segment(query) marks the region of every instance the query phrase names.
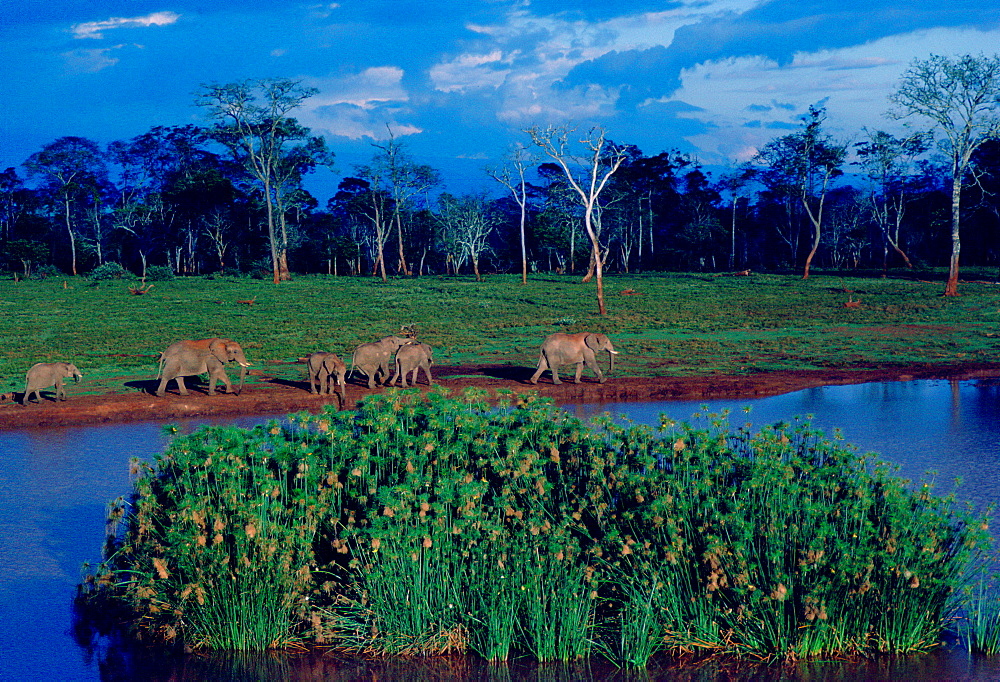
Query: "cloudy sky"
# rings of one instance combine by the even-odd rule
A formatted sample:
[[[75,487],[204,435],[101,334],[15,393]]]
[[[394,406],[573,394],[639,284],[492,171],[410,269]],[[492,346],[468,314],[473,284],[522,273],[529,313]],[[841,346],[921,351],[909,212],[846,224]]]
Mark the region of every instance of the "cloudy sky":
[[[532,125],[604,126],[613,140],[637,144],[647,155],[673,149],[693,154],[709,166],[748,159],[760,145],[797,127],[801,116],[812,103],[827,107],[829,132],[844,139],[858,138],[863,127],[893,129],[887,98],[912,60],[937,55],[1000,53],[1000,4],[995,0],[370,0],[315,3],[286,0],[101,0],[7,0],[0,11],[0,90],[4,105],[0,121],[0,168],[17,165],[44,144],[64,135],[85,136],[104,143],[141,134],[153,126],[207,122],[193,97],[201,84],[267,77],[291,77],[320,90],[298,114],[301,121],[329,139],[343,174],[372,154],[371,140],[385,138],[387,124],[417,159],[452,174],[473,173],[493,162]]]

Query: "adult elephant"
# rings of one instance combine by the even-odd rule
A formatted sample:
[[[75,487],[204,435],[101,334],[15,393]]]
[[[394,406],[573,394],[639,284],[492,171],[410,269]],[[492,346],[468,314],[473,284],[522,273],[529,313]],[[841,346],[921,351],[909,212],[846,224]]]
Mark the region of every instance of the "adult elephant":
[[[351,373],[359,369],[368,377],[368,388],[373,389],[380,376],[383,383],[389,379],[389,368],[394,354],[400,347],[410,343],[410,339],[394,336],[388,336],[378,341],[362,344],[356,348],[353,354]]]
[[[334,392],[333,386],[335,381],[340,388],[341,396],[345,396],[345,389],[347,369],[345,364],[335,353],[327,352],[318,352],[307,356],[306,361],[309,375],[310,393],[329,394]]]
[[[22,402],[23,406],[28,404],[30,394],[34,393],[37,402],[41,402],[41,389],[55,386],[56,392],[55,399],[65,401],[67,397],[62,379],[73,378],[78,383],[82,375],[74,364],[66,362],[60,362],[44,363],[40,362],[33,365],[26,373],[26,383]]]
[[[207,372],[210,376],[208,395],[215,395],[216,382],[221,380],[226,387],[226,393],[233,393],[232,385],[225,371],[225,365],[231,362],[235,362],[240,365],[240,386],[234,393],[239,394],[242,389],[249,364],[240,345],[236,342],[226,338],[210,338],[198,340],[184,340],[173,343],[161,354],[158,378],[161,380],[155,395],[163,396],[168,382],[175,379],[180,395],[189,395],[182,377],[199,375]]]
[[[418,370],[423,369],[429,386],[432,385],[432,381],[430,368],[433,363],[433,350],[430,345],[423,343],[409,343],[399,348],[395,357],[395,374],[389,383],[394,386],[402,375],[402,387],[407,388],[407,374],[411,372],[410,383],[412,387],[416,385]]]
[[[609,374],[613,369],[613,356],[618,354],[607,335],[598,333],[582,332],[577,334],[555,333],[546,338],[542,345],[537,369],[531,378],[531,384],[537,384],[542,371],[550,370],[554,384],[561,384],[558,374],[558,368],[565,365],[576,364],[575,383],[580,383],[584,364],[595,373],[600,383],[607,381],[598,364],[595,353],[606,350],[609,354]]]

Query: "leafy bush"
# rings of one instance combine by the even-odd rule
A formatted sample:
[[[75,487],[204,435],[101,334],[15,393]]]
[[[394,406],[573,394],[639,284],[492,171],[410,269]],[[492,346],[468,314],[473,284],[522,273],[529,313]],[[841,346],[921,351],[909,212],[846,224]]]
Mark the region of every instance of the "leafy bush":
[[[34,280],[43,280],[50,277],[56,277],[64,275],[56,266],[48,264],[42,264],[31,269],[30,278]]]
[[[623,663],[642,666],[655,651],[726,653],[758,659],[922,651],[936,645],[964,570],[989,542],[984,522],[953,510],[951,499],[933,496],[926,485],[913,492],[884,465],[800,423],[778,424],[754,433],[715,421],[703,429],[664,420],[659,430],[605,418],[591,427],[535,396],[502,395],[497,408],[475,390],[453,399],[444,392],[391,392],[366,398],[355,412],[304,414],[257,428],[212,427],[174,441],[138,481],[134,501],[112,513],[123,520],[122,532],[108,543],[107,560],[93,579],[91,597],[127,604],[140,633],[209,648],[263,648],[305,639],[368,653],[427,654],[473,650],[491,660],[503,660],[513,651],[531,652],[539,661],[575,659],[596,649]]]
[[[169,281],[175,279],[175,273],[171,267],[163,265],[151,265],[146,268],[145,275],[145,279],[150,282],[165,281]]]
[[[130,273],[119,263],[111,262],[107,262],[92,269],[88,276],[91,281],[101,281],[117,279],[122,279]]]

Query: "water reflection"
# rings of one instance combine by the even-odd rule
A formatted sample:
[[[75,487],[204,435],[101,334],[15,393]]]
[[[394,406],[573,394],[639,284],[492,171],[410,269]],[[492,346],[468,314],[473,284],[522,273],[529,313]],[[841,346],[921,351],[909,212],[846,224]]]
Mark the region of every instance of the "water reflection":
[[[177,656],[161,650],[140,649],[72,628],[71,601],[83,562],[97,562],[103,538],[106,504],[130,490],[129,459],[148,459],[168,441],[157,422],[124,425],[15,431],[0,434],[0,625],[0,679],[147,680],[260,679],[303,680],[579,680],[600,679],[639,680],[794,679],[1000,679],[1000,663],[947,651],[931,656],[852,663],[812,664],[791,669],[733,667],[714,662],[678,671],[662,663],[641,674],[618,671],[597,661],[575,666],[489,666],[472,658],[368,663],[328,656]],[[748,422],[757,427],[799,415],[813,415],[813,423],[829,432],[841,426],[846,440],[901,466],[901,475],[916,481],[928,470],[937,470],[941,488],[950,489],[951,478],[964,477],[959,496],[979,506],[1000,502],[1000,381],[921,381],[817,388],[765,399],[707,402],[708,411],[730,410],[734,426]],[[581,406],[571,410],[584,417],[609,410],[648,424],[658,424],[660,412],[678,420],[688,420],[706,404],[699,402],[634,403]],[[186,433],[207,420],[193,420],[179,424]],[[266,420],[219,420],[246,425]]]

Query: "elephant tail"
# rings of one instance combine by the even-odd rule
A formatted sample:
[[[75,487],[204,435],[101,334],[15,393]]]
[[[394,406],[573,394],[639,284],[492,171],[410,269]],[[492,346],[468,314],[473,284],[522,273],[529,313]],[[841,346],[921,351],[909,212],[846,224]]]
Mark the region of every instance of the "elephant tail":
[[[161,378],[166,356],[165,357],[165,353],[161,353],[158,363],[158,371],[156,379],[158,380]]]

